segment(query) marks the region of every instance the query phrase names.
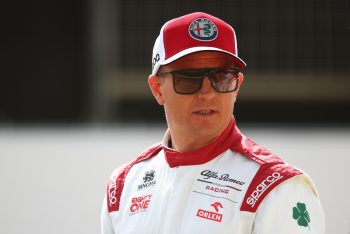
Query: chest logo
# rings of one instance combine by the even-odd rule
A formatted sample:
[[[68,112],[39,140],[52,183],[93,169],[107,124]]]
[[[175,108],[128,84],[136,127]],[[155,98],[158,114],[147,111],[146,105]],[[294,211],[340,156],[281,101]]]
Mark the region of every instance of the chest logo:
[[[213,221],[220,222],[222,221],[223,214],[219,213],[220,211],[223,207],[221,203],[219,202],[214,202],[214,203],[210,205],[215,212],[211,211],[209,211],[201,209],[198,210],[196,216],[202,218]]]
[[[155,179],[154,181],[155,175],[155,171],[153,170],[149,170],[151,171],[146,171],[144,176],[143,179],[143,183],[139,185],[138,186],[138,190],[142,190],[151,186],[154,186],[156,183]]]
[[[245,182],[241,181],[231,178],[229,174],[220,174],[216,172],[209,170],[205,170],[201,172],[202,179],[197,179],[198,181],[218,186],[223,187],[230,188],[239,191],[243,191],[239,188],[236,187],[241,186],[245,184]],[[214,190],[212,191],[218,192],[227,193],[227,191],[223,189],[224,190],[216,190],[212,187],[210,186],[205,188],[208,190]]]
[[[221,193],[225,194],[229,194],[229,190],[227,189],[220,188],[213,186],[206,186],[205,189],[216,193],[223,194]]]
[[[132,198],[131,202],[130,211],[131,212],[130,215],[133,215],[138,213],[143,212],[147,210],[149,206],[149,204],[151,200],[152,194],[148,195],[137,197]]]

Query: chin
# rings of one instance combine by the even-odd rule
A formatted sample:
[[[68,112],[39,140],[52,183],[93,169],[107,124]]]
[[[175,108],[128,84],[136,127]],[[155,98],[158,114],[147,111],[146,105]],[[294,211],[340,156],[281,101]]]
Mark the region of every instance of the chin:
[[[221,132],[221,129],[217,127],[219,126],[216,124],[205,124],[201,126],[195,126],[197,127],[193,129],[194,135],[200,137],[206,137],[204,136],[210,137],[214,137],[218,136]]]

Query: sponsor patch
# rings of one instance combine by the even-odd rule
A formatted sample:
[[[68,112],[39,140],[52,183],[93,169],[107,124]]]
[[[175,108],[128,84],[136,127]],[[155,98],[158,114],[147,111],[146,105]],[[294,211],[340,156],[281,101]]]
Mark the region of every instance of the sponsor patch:
[[[202,179],[197,179],[197,181],[198,181],[214,185],[222,187],[230,188],[239,191],[243,191],[239,188],[236,187],[242,186],[246,183],[232,178],[231,178],[229,174],[228,173],[222,174],[218,174],[220,173],[209,170],[205,170],[201,172]],[[221,182],[226,182],[228,183],[223,183]]]
[[[147,188],[151,186],[154,186],[156,183],[155,179],[154,181],[155,175],[155,171],[153,170],[149,170],[151,171],[146,171],[144,176],[143,179],[143,183],[139,185],[138,186],[138,190],[141,190]]]
[[[110,206],[113,206],[116,202],[117,201],[116,194],[116,178],[114,177],[109,181],[108,192],[108,197]]]
[[[220,202],[216,202],[210,205],[215,211],[209,211],[201,209],[198,209],[196,216],[202,218],[213,221],[219,222],[223,221],[222,220],[223,215],[219,213],[220,211],[223,207],[221,203]]]
[[[158,52],[152,60],[152,71],[153,69],[156,64],[160,59],[160,56]]]
[[[203,41],[211,41],[215,39],[218,35],[218,31],[217,27],[213,22],[206,18],[198,18],[191,23],[188,30],[191,37],[196,40]]]
[[[149,206],[149,204],[151,200],[152,195],[151,194],[149,195],[141,196],[132,198],[131,201],[131,205],[129,209],[130,209],[130,215],[133,215],[138,213],[143,212],[147,210]]]
[[[268,176],[258,185],[257,185],[255,189],[251,194],[246,200],[246,202],[250,207],[254,207],[256,203],[259,199],[261,195],[263,195],[266,190],[277,181],[284,177],[278,172],[274,172],[269,176]]]
[[[309,214],[306,207],[305,203],[302,203],[298,202],[294,208],[293,206],[293,216],[292,214],[293,219],[297,220],[297,224],[300,226],[304,227],[308,227],[310,231],[310,227],[309,224],[311,221]]]
[[[213,192],[217,193],[221,194],[219,193],[228,194],[229,192],[229,190],[227,189],[220,188],[213,186],[206,186],[205,189]]]

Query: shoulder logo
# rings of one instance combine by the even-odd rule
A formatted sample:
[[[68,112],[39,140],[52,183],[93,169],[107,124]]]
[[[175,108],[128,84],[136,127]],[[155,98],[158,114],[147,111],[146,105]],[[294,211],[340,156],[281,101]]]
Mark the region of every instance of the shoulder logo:
[[[299,203],[299,201],[296,205],[296,207],[293,207],[293,219],[297,220],[297,222],[299,226],[308,227],[310,228],[309,224],[311,220],[308,212],[304,203]]]
[[[266,177],[255,189],[247,199],[246,201],[249,206],[254,207],[256,202],[257,202],[262,194],[271,186],[277,181],[284,177],[278,172],[273,172],[271,175]]]
[[[198,18],[193,21],[189,26],[189,33],[192,38],[201,41],[211,41],[215,39],[218,35],[218,31],[217,27],[213,22],[206,18]]]
[[[116,193],[116,178],[114,177],[109,181],[108,192],[109,204],[112,205],[113,205],[117,202]]]

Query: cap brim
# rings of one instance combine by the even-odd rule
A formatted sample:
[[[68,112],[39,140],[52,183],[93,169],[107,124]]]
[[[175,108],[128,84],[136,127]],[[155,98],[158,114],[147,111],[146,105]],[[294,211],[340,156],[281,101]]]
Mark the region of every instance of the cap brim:
[[[223,50],[213,47],[193,47],[182,51],[167,59],[159,63],[161,64],[158,65],[166,65],[180,58],[193,53],[203,51],[216,51],[225,53],[231,55],[236,66],[242,68],[242,69],[246,67],[246,63],[240,58],[233,54],[227,51]]]

